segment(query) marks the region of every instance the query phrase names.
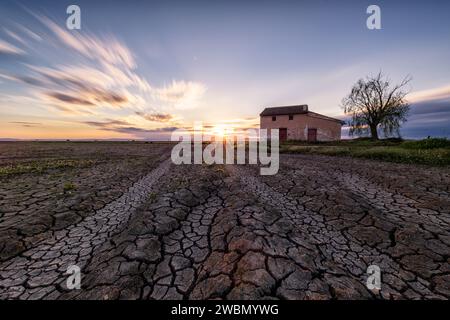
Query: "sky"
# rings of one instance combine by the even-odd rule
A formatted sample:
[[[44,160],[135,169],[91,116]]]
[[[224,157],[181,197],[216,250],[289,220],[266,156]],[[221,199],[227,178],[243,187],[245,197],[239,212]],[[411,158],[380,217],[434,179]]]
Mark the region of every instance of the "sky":
[[[55,1],[20,1],[2,0],[0,4],[0,139],[130,139],[167,140],[174,129],[189,129],[199,120],[212,131],[239,130],[259,127],[259,112],[268,106],[308,104],[310,110],[333,117],[345,119],[341,102],[358,79],[384,72],[395,84],[408,76],[412,77],[407,98],[411,105],[410,116],[400,132],[404,138],[421,138],[429,136],[450,137],[450,1],[263,1],[132,1],[61,0]],[[66,26],[67,6],[77,4],[81,10],[81,30],[69,30]],[[381,30],[368,30],[366,8],[373,3],[381,8]]]

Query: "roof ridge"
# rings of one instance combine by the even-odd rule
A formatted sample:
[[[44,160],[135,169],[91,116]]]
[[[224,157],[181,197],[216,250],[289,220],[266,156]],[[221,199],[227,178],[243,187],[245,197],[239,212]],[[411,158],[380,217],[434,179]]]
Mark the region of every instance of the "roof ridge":
[[[298,114],[307,113],[308,111],[308,106],[307,104],[303,104],[301,105],[282,106],[276,107],[266,107],[260,115],[261,116],[279,115],[286,114]]]
[[[344,121],[333,117],[332,117],[325,115],[317,113],[312,111],[308,111],[308,114],[312,114],[317,115],[321,117],[325,118],[329,120],[341,122],[341,123],[346,121]]]

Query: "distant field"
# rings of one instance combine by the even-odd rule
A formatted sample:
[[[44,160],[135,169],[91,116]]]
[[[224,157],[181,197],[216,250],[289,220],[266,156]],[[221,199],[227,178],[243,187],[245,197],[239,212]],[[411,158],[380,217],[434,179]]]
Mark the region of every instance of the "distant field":
[[[148,161],[147,157],[152,154],[157,150],[170,148],[168,143],[150,142],[68,142],[64,141],[58,142],[33,142],[21,141],[19,142],[0,142],[0,177],[31,173],[44,174],[62,172],[66,172],[71,169],[78,169],[94,167],[103,164],[116,162],[125,168],[144,164]]]
[[[450,141],[446,139],[431,138],[417,141],[403,141],[399,139],[390,139],[375,141],[367,139],[345,140],[338,142],[332,142],[309,144],[305,142],[287,142],[281,145],[280,152],[285,153],[314,154],[318,154],[334,156],[346,156],[386,161],[401,163],[420,164],[438,166],[445,166],[450,165]]]

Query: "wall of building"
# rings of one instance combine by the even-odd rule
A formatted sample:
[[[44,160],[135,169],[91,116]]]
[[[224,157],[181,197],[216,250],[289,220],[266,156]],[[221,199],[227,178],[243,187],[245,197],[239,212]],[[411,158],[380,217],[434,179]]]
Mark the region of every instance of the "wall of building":
[[[272,121],[272,116],[264,116],[260,117],[260,129],[271,129],[287,128],[288,140],[307,140],[308,127],[317,129],[317,141],[335,141],[341,139],[341,124],[336,121],[328,120],[325,118],[321,118],[320,115],[302,114],[295,114],[293,120],[289,120],[289,115],[281,115],[276,116],[276,121]]]

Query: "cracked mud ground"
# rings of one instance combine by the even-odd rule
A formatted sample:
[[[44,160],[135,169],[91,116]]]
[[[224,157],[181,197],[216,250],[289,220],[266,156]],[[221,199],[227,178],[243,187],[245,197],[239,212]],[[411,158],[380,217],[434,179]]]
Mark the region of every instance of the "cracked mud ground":
[[[73,160],[68,167],[52,167],[36,172],[24,172],[0,176],[0,298],[7,299],[361,299],[450,299],[450,169],[396,164],[344,158],[307,155],[282,155],[279,174],[272,176],[260,176],[256,166],[189,165],[175,166],[170,161],[170,145],[132,143],[124,144],[0,144],[0,166],[37,161]],[[366,289],[367,266],[377,264],[382,272],[381,292]],[[67,268],[75,263],[82,271],[82,290],[66,290]],[[68,191],[64,186],[68,181],[75,186]]]

